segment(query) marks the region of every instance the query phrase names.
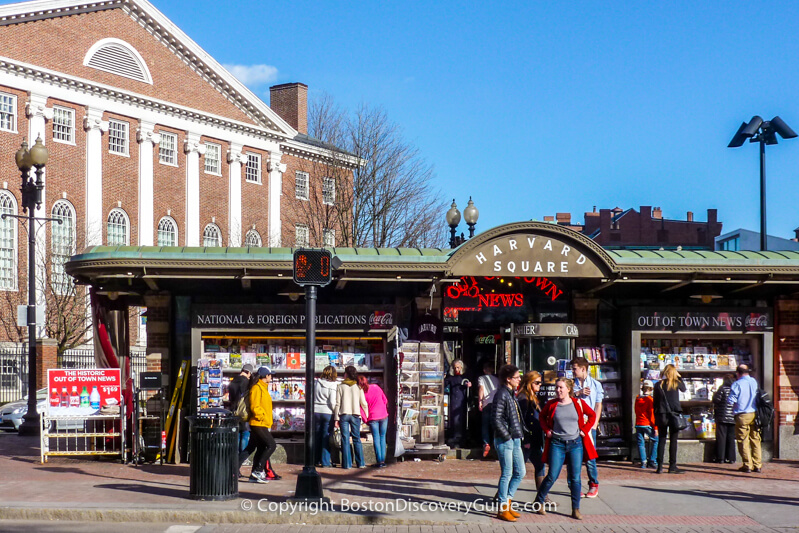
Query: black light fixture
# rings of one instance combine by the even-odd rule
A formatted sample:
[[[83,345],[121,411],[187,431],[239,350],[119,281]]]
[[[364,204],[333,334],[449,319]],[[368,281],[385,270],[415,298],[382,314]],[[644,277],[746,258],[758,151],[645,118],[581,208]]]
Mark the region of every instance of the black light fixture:
[[[457,207],[454,198],[450,208],[447,212],[445,217],[447,223],[450,228],[450,239],[449,244],[451,248],[455,248],[463,243],[467,240],[462,232],[460,236],[456,236],[456,230],[461,220],[461,214]],[[474,237],[475,226],[479,217],[479,212],[470,196],[467,206],[464,210],[463,217],[469,228],[469,238]]]
[[[765,121],[759,116],[754,116],[748,123],[744,121],[728,145],[731,148],[742,146],[747,139],[751,142],[760,142],[760,208],[761,216],[760,231],[761,251],[767,250],[766,209],[765,176],[765,146],[778,144],[776,133],[784,139],[790,139],[798,136],[778,115],[769,121]]]

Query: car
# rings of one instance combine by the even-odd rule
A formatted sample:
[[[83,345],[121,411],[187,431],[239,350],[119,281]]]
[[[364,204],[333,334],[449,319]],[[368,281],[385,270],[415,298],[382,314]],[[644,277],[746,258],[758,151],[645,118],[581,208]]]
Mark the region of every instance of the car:
[[[0,429],[11,429],[18,431],[19,427],[22,423],[28,407],[27,402],[28,398],[27,395],[21,400],[8,403],[0,407]],[[47,389],[43,388],[38,390],[36,394],[37,402],[37,410],[40,415],[45,411],[47,401]]]

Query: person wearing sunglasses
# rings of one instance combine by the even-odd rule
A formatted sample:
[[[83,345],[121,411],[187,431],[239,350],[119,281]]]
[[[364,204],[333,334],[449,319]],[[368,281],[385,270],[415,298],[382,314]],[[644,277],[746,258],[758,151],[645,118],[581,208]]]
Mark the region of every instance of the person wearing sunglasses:
[[[542,459],[544,440],[539,418],[541,407],[538,396],[542,383],[542,375],[536,371],[529,371],[522,377],[517,396],[517,400],[522,413],[522,419],[524,434],[522,449],[525,461],[529,461],[534,466],[536,490],[540,488],[545,475],[545,464]]]

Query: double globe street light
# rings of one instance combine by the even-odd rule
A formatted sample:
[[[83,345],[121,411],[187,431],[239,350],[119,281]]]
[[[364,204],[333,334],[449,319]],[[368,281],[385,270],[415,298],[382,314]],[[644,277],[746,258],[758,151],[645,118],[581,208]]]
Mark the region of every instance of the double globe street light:
[[[450,240],[449,242],[450,248],[455,248],[467,241],[462,232],[460,236],[456,236],[456,230],[461,220],[461,214],[457,207],[454,198],[452,204],[446,215],[446,221],[450,228]],[[469,228],[469,238],[474,237],[475,226],[479,216],[479,211],[474,204],[470,196],[467,206],[463,212],[463,218]]]

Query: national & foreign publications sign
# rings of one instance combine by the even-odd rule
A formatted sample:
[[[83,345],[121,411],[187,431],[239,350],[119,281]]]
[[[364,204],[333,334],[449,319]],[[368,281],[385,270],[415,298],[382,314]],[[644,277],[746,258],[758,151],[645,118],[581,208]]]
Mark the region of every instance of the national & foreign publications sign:
[[[267,329],[304,329],[306,325],[305,306],[301,305],[278,306],[274,305],[253,305],[231,306],[195,305],[192,312],[192,327],[202,329],[248,329],[252,330]],[[342,306],[326,306],[322,305],[317,308],[316,327],[322,329],[341,329],[382,330],[389,329],[395,325],[393,309],[389,306],[366,306],[362,305]]]

